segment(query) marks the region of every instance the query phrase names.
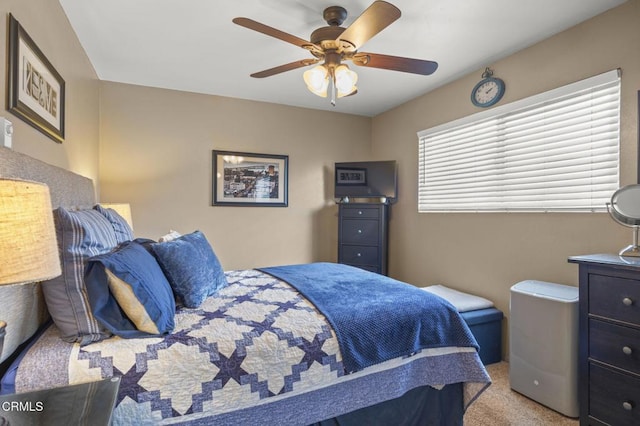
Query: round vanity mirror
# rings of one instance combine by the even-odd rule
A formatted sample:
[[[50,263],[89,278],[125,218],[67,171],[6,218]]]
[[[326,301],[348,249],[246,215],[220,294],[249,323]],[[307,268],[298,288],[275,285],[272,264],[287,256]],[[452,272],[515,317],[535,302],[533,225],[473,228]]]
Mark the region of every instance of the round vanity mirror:
[[[612,218],[620,224],[633,228],[633,244],[620,251],[620,256],[640,256],[640,249],[638,246],[638,230],[640,227],[640,183],[623,187],[614,192],[610,203],[607,203],[607,208]]]

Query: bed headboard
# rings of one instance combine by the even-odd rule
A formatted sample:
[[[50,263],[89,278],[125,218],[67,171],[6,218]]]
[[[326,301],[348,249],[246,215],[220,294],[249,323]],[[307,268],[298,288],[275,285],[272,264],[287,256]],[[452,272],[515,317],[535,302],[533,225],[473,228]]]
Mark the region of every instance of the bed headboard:
[[[49,187],[53,209],[62,206],[68,208],[86,207],[93,206],[96,200],[95,192],[92,180],[69,171],[46,163],[4,147],[0,147],[0,177],[10,177],[46,183]],[[41,289],[39,284],[0,286],[0,320],[5,321],[7,326],[3,352],[0,356],[0,362],[9,357],[16,348],[34,334],[37,329],[49,318]]]

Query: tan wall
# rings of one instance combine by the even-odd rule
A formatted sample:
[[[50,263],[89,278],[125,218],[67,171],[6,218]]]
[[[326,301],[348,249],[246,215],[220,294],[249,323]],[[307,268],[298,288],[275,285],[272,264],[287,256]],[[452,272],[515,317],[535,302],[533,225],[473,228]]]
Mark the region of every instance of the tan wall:
[[[390,272],[392,276],[422,286],[439,283],[489,298],[508,315],[510,287],[521,280],[534,279],[575,285],[577,281],[577,267],[567,263],[567,257],[573,255],[617,251],[631,242],[631,231],[613,222],[606,213],[588,214],[465,213],[451,214],[418,214],[417,209],[417,132],[480,111],[470,103],[470,91],[481,77],[485,65],[481,69],[448,85],[374,118],[372,133],[372,150],[374,158],[396,158],[399,162],[399,203],[393,206],[390,228]],[[631,1],[615,9],[496,63],[487,63],[506,84],[506,93],[500,105],[616,68],[622,68],[621,153],[621,185],[636,183],[637,133],[637,92],[640,88],[640,2]]]
[[[369,155],[371,120],[367,118],[235,99],[113,83],[103,82],[101,90],[101,125],[100,174],[102,201],[131,202],[136,235],[155,239],[172,229],[185,233],[201,229],[212,244],[225,269],[244,268],[302,262],[336,260],[337,244],[337,208],[333,202],[333,163],[337,161],[355,161]],[[212,149],[285,155],[289,155],[289,208],[211,206]]]
[[[67,19],[58,1],[44,0],[1,0],[0,6],[0,68],[4,72],[0,87],[0,96],[4,110],[0,110],[0,115],[14,124],[13,149],[54,165],[62,167],[91,178],[97,185],[98,175],[99,111],[99,80]],[[8,13],[13,14],[46,57],[66,82],[66,122],[65,141],[61,144],[55,142],[16,116],[6,110],[7,49]]]

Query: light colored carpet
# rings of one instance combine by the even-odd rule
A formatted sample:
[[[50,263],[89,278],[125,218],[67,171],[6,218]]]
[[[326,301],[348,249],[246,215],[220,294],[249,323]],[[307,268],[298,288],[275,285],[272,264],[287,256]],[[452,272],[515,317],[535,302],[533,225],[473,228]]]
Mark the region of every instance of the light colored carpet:
[[[542,425],[565,426],[577,426],[580,421],[565,416],[542,405],[510,389],[509,378],[509,364],[504,362],[487,365],[487,370],[492,380],[492,385],[480,395],[478,399],[470,406],[464,417],[464,426],[535,426]]]

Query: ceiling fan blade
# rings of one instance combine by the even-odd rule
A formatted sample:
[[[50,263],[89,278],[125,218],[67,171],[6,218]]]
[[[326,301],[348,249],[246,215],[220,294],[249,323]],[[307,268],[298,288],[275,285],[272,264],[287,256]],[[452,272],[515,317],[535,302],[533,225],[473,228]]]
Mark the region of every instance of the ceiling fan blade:
[[[302,67],[312,65],[320,61],[320,60],[315,58],[313,59],[306,59],[289,63],[265,70],[251,74],[250,76],[256,78],[263,78],[271,76],[288,71],[296,69]]]
[[[393,56],[371,53],[359,52],[353,56],[352,60],[354,64],[360,66],[378,68],[424,75],[429,75],[436,71],[438,67],[438,63],[432,61]]]
[[[258,22],[248,18],[238,17],[231,20],[236,24],[244,27],[264,34],[309,50],[317,47],[317,46],[308,41],[274,28]]]
[[[401,13],[397,7],[387,2],[378,0],[373,3],[347,28],[343,31],[337,40],[347,41],[354,45],[355,49],[357,49],[400,17]]]

